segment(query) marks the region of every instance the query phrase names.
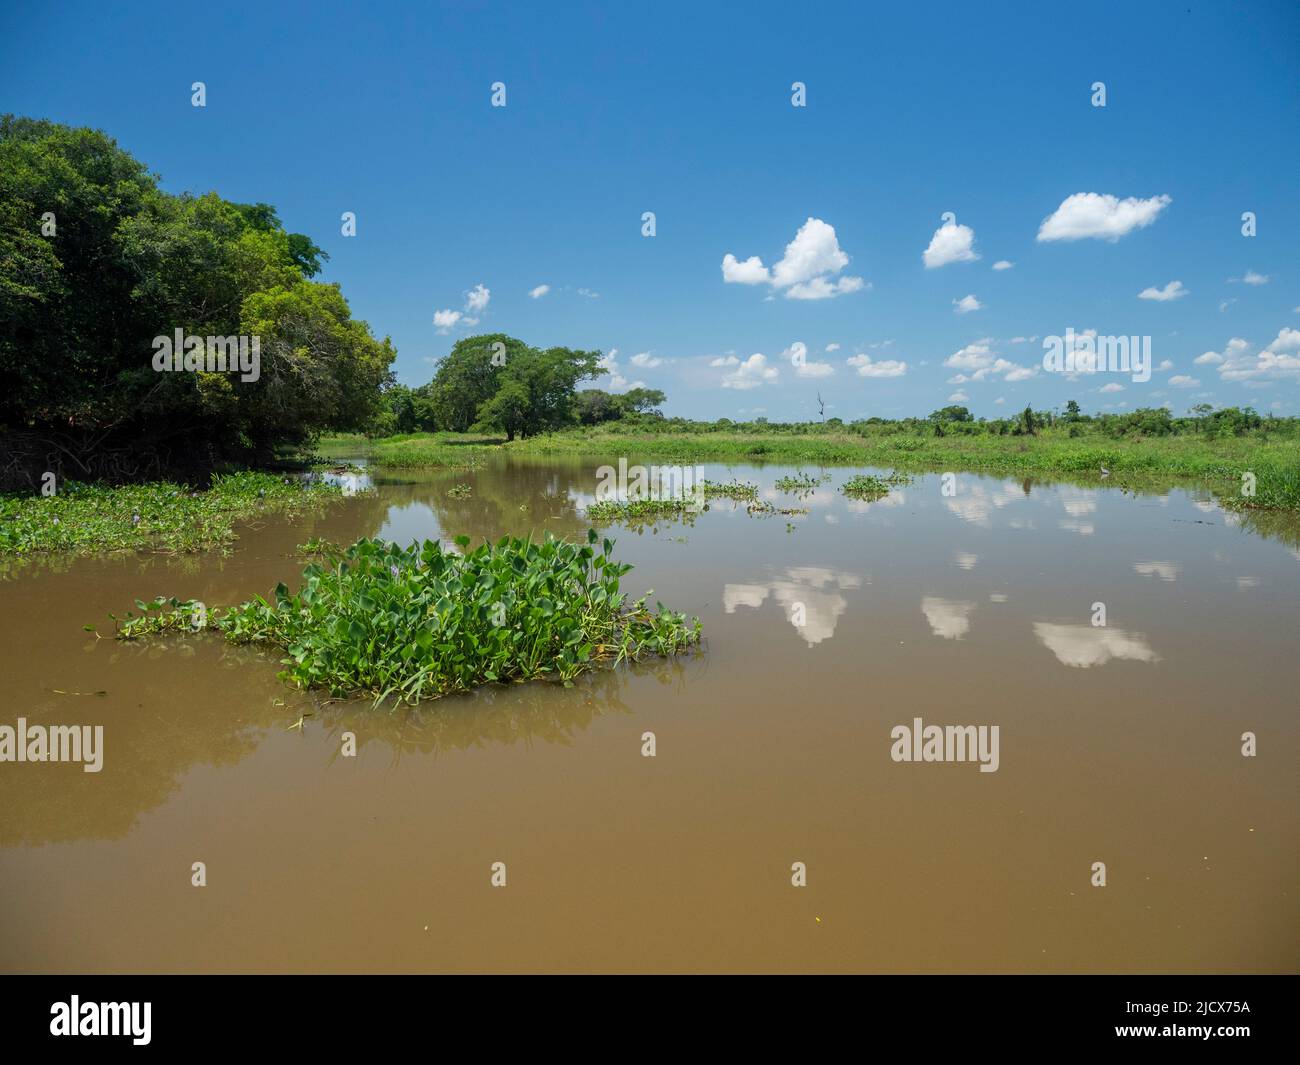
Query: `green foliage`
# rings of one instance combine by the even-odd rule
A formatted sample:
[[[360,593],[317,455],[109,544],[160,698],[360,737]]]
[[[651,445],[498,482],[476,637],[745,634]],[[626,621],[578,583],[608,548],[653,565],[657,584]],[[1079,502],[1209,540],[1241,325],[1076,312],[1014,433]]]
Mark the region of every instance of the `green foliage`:
[[[732,481],[720,483],[704,479],[702,483],[702,490],[706,498],[717,497],[723,497],[739,501],[748,501],[756,498],[759,490],[757,485],[747,482]]]
[[[430,434],[406,434],[375,441],[370,450],[370,460],[374,465],[396,468],[434,468],[439,467],[472,468],[480,464],[489,452],[488,445],[498,442],[499,438],[473,436],[469,437],[446,433]]]
[[[887,480],[871,475],[858,474],[849,479],[841,488],[842,493],[852,499],[874,501],[888,494],[891,486]]]
[[[642,499],[620,500],[614,499],[597,501],[586,508],[586,518],[594,524],[601,525],[620,523],[638,527],[664,520],[683,520],[693,513],[690,500],[673,498],[644,498]]]
[[[579,424],[594,425],[625,418],[657,418],[666,397],[661,390],[638,388],[616,395],[597,389],[576,390],[579,382],[600,375],[600,353],[559,347],[536,349],[513,337],[498,333],[462,338],[441,361],[431,383],[413,391],[397,386],[390,391],[392,418],[381,417],[372,428],[373,436],[438,428],[462,433],[474,429],[505,432],[507,442]],[[427,412],[419,411],[418,397],[427,400]],[[407,415],[407,405],[417,408]]]
[[[658,409],[666,400],[666,394],[660,390],[643,388],[634,388],[620,394],[613,394],[597,389],[586,389],[577,393],[575,399],[575,410],[578,422],[583,425],[591,425],[638,416],[656,418],[663,417]]]
[[[575,420],[575,392],[578,381],[599,375],[600,352],[555,347],[542,350],[522,346],[507,357],[496,393],[479,407],[477,420],[482,427],[505,430],[508,442],[518,436],[526,437],[571,425]]]
[[[101,132],[5,115],[0,121],[0,324],[0,432],[9,434],[11,451],[0,475],[13,483],[32,483],[30,474],[50,468],[85,478],[204,472],[221,464],[266,459],[278,445],[303,443],[322,430],[363,428],[373,420],[394,353],[391,343],[375,341],[364,323],[353,320],[338,287],[311,281],[327,257],[307,236],[286,232],[269,204],[233,204],[213,193],[172,195],[158,188],[158,178]],[[159,372],[153,369],[154,336],[173,336],[177,328],[189,336],[260,337],[259,379],[242,381],[238,372]],[[43,215],[52,213],[56,231],[42,235]]]
[[[628,605],[619,583],[631,567],[612,560],[612,543],[590,529],[586,545],[548,538],[542,543],[508,537],[459,555],[431,541],[406,547],[367,538],[304,569],[297,593],[280,584],[271,602],[259,596],[233,609],[208,613],[208,625],[233,642],[275,647],[286,653],[284,677],[301,688],[322,688],[338,695],[361,693],[411,702],[472,690],[480,685],[545,678],[567,682],[600,662],[679,653],[700,640],[700,622],[659,607],[656,613],[646,609],[645,596]],[[118,622],[118,639],[131,639],[190,626],[194,604],[161,597]],[[465,551],[470,540],[462,536],[456,543]]]
[[[528,349],[523,342],[503,334],[489,334],[464,338],[456,342],[449,353],[441,359],[428,391],[438,427],[455,432],[467,432],[477,419],[479,408],[496,394],[504,365],[496,355],[503,355],[506,364],[513,358],[520,356]]]
[[[932,412],[929,416],[929,420],[940,423],[947,422],[970,422],[974,420],[967,407],[959,405],[951,405]]]
[[[235,542],[234,522],[261,513],[295,513],[341,494],[337,486],[262,473],[240,473],[214,477],[210,488],[200,492],[168,481],[111,488],[66,481],[55,496],[28,495],[0,495],[0,555],[61,551],[80,553],[119,550],[145,550],[169,553],[187,553]]]
[[[832,479],[830,474],[817,475],[805,474],[801,471],[796,475],[784,475],[776,480],[775,486],[778,490],[789,493],[807,493]]]

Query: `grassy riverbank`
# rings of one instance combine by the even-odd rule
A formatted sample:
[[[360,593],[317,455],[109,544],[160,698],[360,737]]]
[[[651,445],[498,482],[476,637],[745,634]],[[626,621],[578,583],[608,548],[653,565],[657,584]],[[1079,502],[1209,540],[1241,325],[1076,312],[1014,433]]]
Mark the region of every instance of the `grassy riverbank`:
[[[178,554],[228,545],[237,539],[235,523],[261,514],[297,512],[339,495],[338,487],[260,472],[244,472],[214,477],[210,487],[201,492],[170,481],[112,487],[65,482],[54,495],[0,495],[0,555],[26,555],[50,552],[85,553],[120,550],[143,550]]]
[[[1198,434],[1151,437],[1110,437],[1095,433],[1072,436],[1062,427],[1021,436],[983,434],[934,436],[919,433],[867,435],[845,432],[792,433],[788,432],[676,432],[577,430],[543,435],[506,444],[489,437],[452,434],[413,434],[365,442],[372,463],[399,468],[476,465],[494,454],[591,457],[607,461],[620,457],[684,464],[726,461],[821,465],[863,465],[916,472],[952,470],[984,471],[1000,474],[1050,474],[1096,476],[1108,469],[1111,484],[1156,476],[1192,480],[1213,489],[1225,504],[1240,508],[1300,510],[1300,441],[1250,435],[1227,437]],[[1255,495],[1242,494],[1245,473],[1255,474]]]

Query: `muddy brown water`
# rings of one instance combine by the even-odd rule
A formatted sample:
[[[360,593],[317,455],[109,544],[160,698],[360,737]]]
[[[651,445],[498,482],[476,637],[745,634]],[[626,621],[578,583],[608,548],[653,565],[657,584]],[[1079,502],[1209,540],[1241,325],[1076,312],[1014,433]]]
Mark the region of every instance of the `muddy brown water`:
[[[498,463],[477,471],[376,474],[374,490],[297,521],[256,522],[229,556],[85,558],[8,568],[1,584],[2,723],[103,724],[105,765],[96,775],[69,764],[0,763],[0,969],[25,972],[502,971],[1283,972],[1299,967],[1300,523],[1244,523],[1192,488],[1147,491],[958,474],[953,497],[929,474],[869,505],[839,495],[847,469],[801,501],[772,487],[788,467],[705,466],[708,478],[753,480],[778,505],[808,507],[808,516],[758,518],[725,500],[689,523],[613,532],[629,589],[701,617],[707,639],[702,654],[589,675],[570,689],[541,683],[493,689],[391,713],[292,691],[277,679],[276,657],[200,635],[124,645],[81,629],[159,593],[227,605],[297,578],[302,541],[586,532],[581,507],[596,489],[595,461]],[[923,724],[999,726],[999,764],[892,761],[893,728]],[[506,863],[506,886],[491,886],[492,863]],[[1257,756],[1242,756],[1242,733],[1256,734]],[[207,886],[190,884],[195,861],[206,863]],[[1092,887],[1093,862],[1105,862],[1106,886]],[[807,887],[792,886],[793,863],[805,863]],[[340,754],[347,731],[357,735],[357,757]],[[655,733],[656,757],[642,756],[644,732]],[[469,499],[446,495],[455,483],[472,485]]]

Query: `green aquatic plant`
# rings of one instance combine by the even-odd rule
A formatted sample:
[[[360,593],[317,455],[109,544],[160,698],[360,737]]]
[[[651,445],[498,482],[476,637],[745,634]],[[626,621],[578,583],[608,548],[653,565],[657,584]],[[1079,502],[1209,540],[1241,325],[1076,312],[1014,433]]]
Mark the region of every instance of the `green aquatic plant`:
[[[600,500],[588,506],[585,511],[588,520],[600,525],[618,522],[646,523],[664,519],[674,519],[683,517],[690,513],[694,504],[690,499],[672,498],[658,499],[649,498],[629,500]]]
[[[758,486],[751,483],[738,481],[722,482],[714,482],[706,479],[702,481],[703,494],[706,498],[723,497],[738,501],[748,501],[757,498]]]
[[[202,610],[195,602],[164,598],[136,604],[143,614],[116,619],[118,640],[202,627],[217,630],[233,643],[273,647],[285,652],[283,678],[302,688],[321,688],[337,695],[358,693],[413,702],[471,690],[484,684],[547,678],[567,682],[598,664],[680,653],[701,639],[700,621],[665,609],[647,610],[645,596],[628,603],[619,581],[632,567],[612,560],[612,540],[601,541],[593,528],[585,545],[548,537],[541,543],[509,536],[468,551],[469,537],[455,540],[464,555],[430,540],[405,547],[368,538],[306,566],[296,593],[279,584],[271,601],[259,596],[231,609]]]
[[[304,543],[297,545],[298,554],[308,556],[319,556],[323,557],[341,550],[341,546],[330,540],[318,537],[313,537]]]
[[[769,517],[778,515],[789,516],[806,516],[809,512],[808,508],[788,507],[778,507],[772,502],[755,500],[747,505],[746,510],[748,515],[758,517]]]
[[[775,481],[775,486],[778,490],[789,493],[799,493],[808,492],[830,481],[831,474],[812,475],[803,473],[801,470],[798,474],[782,476]]]
[[[448,496],[458,499],[468,498],[472,494],[472,490],[470,486],[462,483],[454,486],[447,491]]]
[[[887,480],[871,475],[859,474],[847,481],[841,488],[842,493],[852,499],[873,501],[883,497],[889,493],[891,486]]]
[[[48,552],[84,553],[120,550],[143,550],[178,554],[231,545],[236,539],[235,522],[269,513],[296,514],[342,495],[338,485],[260,472],[243,472],[214,476],[208,489],[201,491],[176,483],[164,482],[108,487],[65,481],[54,495],[0,495],[0,555]]]

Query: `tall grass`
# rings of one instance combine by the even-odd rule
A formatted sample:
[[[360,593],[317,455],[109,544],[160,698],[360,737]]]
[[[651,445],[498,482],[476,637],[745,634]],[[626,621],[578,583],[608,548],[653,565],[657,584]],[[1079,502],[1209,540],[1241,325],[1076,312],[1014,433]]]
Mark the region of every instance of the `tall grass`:
[[[470,468],[480,465],[501,441],[495,438],[448,433],[406,434],[375,440],[368,449],[369,461],[374,465],[398,468],[424,468],[437,467]]]

